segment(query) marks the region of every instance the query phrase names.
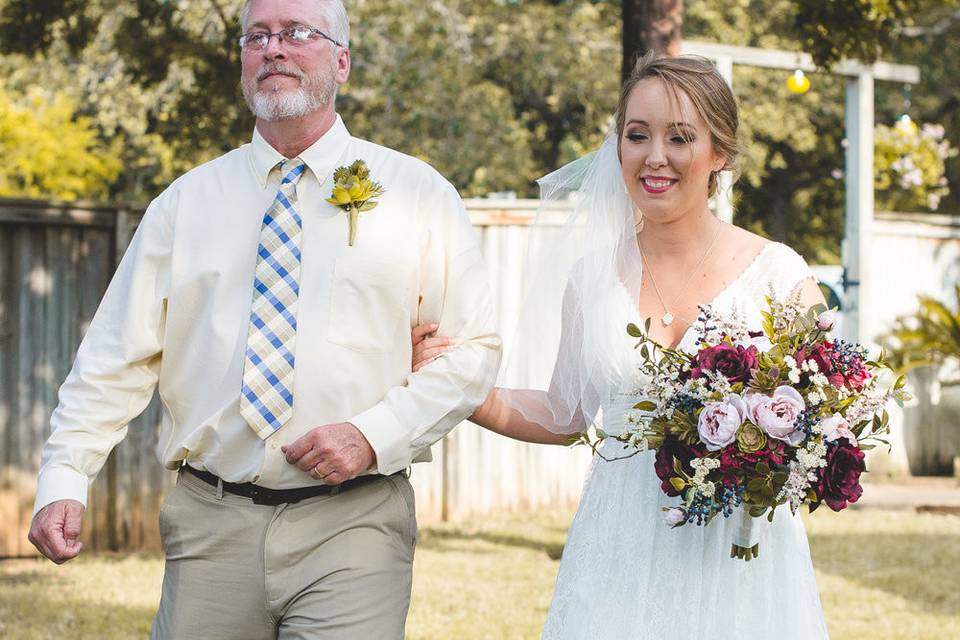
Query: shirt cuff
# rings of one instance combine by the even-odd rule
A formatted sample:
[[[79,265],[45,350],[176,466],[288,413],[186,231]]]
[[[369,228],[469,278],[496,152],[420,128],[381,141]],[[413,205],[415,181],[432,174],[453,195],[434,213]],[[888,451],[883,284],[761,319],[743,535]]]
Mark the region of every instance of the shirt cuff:
[[[410,463],[410,441],[408,432],[388,408],[381,403],[374,406],[353,418],[349,420],[365,437],[376,454],[377,470],[380,474],[389,475],[407,468]]]
[[[44,470],[40,475],[38,481],[38,487],[34,505],[33,516],[44,507],[53,502],[67,499],[76,500],[86,507],[89,482],[87,475],[67,467],[55,467]]]

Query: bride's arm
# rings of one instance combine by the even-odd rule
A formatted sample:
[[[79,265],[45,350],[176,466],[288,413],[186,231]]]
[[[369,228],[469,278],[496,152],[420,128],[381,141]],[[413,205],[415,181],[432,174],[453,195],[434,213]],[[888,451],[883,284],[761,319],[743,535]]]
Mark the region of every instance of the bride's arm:
[[[546,406],[547,401],[545,392],[533,390],[505,390],[495,387],[487,396],[482,405],[476,409],[469,419],[473,422],[491,431],[517,440],[534,443],[563,445],[570,443],[571,435],[556,433],[545,428],[538,423],[528,419],[510,405],[518,403],[528,406]],[[441,336],[427,337],[438,328],[436,324],[416,326],[412,331],[413,353],[412,371],[417,371],[424,366],[451,348],[450,338]],[[580,424],[584,422],[579,413],[575,418]],[[510,404],[505,399],[506,393],[510,394]]]

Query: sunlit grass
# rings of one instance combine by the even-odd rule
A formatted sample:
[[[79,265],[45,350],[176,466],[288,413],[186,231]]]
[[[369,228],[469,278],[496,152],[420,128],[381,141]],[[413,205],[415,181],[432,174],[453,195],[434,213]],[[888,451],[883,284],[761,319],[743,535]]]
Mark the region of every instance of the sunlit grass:
[[[860,510],[837,515],[823,510],[806,519],[823,604],[833,640],[937,639],[960,636],[960,517],[896,511]],[[503,515],[466,524],[424,527],[417,552],[408,636],[412,639],[483,639],[538,638],[548,605],[570,514]],[[0,638],[133,638],[146,636],[158,601],[162,569],[160,556],[153,554],[88,554],[60,568],[47,562],[22,560],[0,562]]]

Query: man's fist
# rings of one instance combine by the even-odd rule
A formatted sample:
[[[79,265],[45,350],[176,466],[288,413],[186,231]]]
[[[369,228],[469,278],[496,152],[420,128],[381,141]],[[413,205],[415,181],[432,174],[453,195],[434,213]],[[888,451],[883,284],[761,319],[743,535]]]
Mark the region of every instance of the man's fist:
[[[294,465],[329,485],[336,485],[355,477],[369,468],[375,461],[375,454],[368,441],[356,427],[349,423],[339,423],[315,428],[282,449],[285,454],[287,462]]]
[[[61,564],[77,556],[84,545],[79,540],[84,505],[75,500],[61,500],[46,505],[33,518],[28,536],[29,541],[45,556],[57,564]]]

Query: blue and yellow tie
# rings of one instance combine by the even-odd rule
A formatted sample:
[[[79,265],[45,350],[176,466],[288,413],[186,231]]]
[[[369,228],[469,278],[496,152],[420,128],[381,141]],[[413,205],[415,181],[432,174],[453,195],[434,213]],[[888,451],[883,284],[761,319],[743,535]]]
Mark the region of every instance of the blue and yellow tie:
[[[301,254],[300,247],[302,221],[297,209],[296,185],[307,166],[298,158],[280,163],[281,185],[275,199],[263,218],[255,273],[254,288],[244,366],[240,412],[258,436],[265,439],[283,426],[293,414],[293,387]]]

